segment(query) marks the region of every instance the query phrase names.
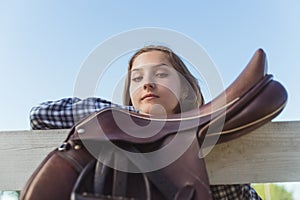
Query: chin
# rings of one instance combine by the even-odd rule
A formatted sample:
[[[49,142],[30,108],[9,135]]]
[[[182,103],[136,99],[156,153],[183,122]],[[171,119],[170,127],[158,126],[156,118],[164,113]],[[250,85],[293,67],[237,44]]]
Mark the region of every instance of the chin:
[[[164,117],[168,115],[168,113],[166,109],[161,105],[160,104],[156,104],[150,108],[148,113],[151,115],[155,116]]]

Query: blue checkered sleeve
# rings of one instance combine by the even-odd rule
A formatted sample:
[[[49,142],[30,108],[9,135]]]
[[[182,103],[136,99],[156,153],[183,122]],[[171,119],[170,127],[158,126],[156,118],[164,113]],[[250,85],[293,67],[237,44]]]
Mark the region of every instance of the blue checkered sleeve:
[[[254,189],[252,188],[250,184],[237,184],[233,185],[212,185],[210,186],[212,194],[214,200],[261,200],[261,199]]]
[[[134,111],[134,108],[131,106],[121,106],[101,98],[92,97],[82,100],[78,98],[65,98],[60,100],[54,101],[50,101],[44,102],[32,108],[30,112],[30,124],[32,129],[64,129],[71,128],[74,124],[82,119],[87,116],[93,113],[101,110],[108,107],[117,107],[131,111]]]

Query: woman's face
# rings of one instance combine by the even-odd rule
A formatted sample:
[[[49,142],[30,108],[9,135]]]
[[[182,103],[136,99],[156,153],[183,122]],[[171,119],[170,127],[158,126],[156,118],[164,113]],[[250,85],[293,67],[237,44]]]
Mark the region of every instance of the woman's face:
[[[131,71],[130,90],[130,95],[133,106],[141,112],[153,115],[158,115],[163,116],[173,114],[175,108],[178,104],[182,91],[180,78],[179,75],[170,63],[166,56],[163,52],[159,51],[151,51],[143,53],[136,57],[132,65]]]

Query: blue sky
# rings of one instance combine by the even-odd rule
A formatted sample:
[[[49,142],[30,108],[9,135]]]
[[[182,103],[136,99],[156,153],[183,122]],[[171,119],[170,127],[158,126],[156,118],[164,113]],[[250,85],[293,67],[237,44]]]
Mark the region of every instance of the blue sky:
[[[300,38],[300,1],[294,0],[260,0],[242,1],[238,0],[222,1],[204,1],[200,0],[190,1],[163,1],[159,0],[145,1],[102,1],[98,0],[88,1],[81,0],[67,1],[55,0],[51,1],[29,0],[24,1],[8,0],[1,0],[0,5],[0,78],[1,91],[0,96],[0,130],[20,130],[29,129],[29,111],[31,107],[43,101],[52,100],[73,96],[74,86],[82,64],[91,52],[100,44],[112,36],[133,29],[147,27],[155,27],[174,30],[186,35],[201,45],[212,59],[223,79],[225,86],[231,83],[244,67],[252,56],[256,49],[262,48],[266,51],[269,65],[269,72],[287,88],[289,95],[289,99],[286,109],[274,120],[287,121],[300,119],[299,106],[300,98],[299,89],[300,83],[299,78]],[[127,68],[125,59],[118,62],[122,69]],[[107,97],[108,92],[99,90],[99,96]],[[103,87],[110,91],[110,82]]]
[[[41,1],[35,0],[22,1],[0,1],[0,67],[1,101],[0,130],[12,130],[29,129],[28,113],[31,107],[46,100],[53,100],[73,96],[74,85],[82,63],[94,49],[108,38],[119,33],[137,28],[154,27],[170,29],[186,35],[194,40],[204,48],[215,64],[223,79],[225,85],[231,83],[247,63],[257,48],[263,48],[267,54],[269,66],[269,72],[287,88],[289,95],[288,105],[281,115],[274,120],[298,120],[300,117],[298,105],[300,101],[298,72],[300,47],[300,16],[299,12],[300,4],[297,0],[277,1],[262,1],[258,0],[250,1],[177,1],[125,1],[53,1]],[[98,96],[107,97],[105,91]],[[126,61],[120,64],[126,68]]]

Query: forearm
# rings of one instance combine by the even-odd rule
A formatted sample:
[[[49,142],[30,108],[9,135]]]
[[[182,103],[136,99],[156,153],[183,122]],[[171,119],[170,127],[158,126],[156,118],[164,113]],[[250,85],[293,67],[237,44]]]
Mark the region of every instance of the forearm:
[[[48,101],[40,104],[32,108],[30,112],[30,122],[32,129],[65,129],[70,128],[77,122],[83,118],[91,114],[107,107],[118,107],[123,108],[129,110],[133,110],[133,107],[126,107],[118,105],[106,100],[99,98],[95,98],[93,97],[82,100],[78,98],[65,98],[60,100],[54,101]]]

